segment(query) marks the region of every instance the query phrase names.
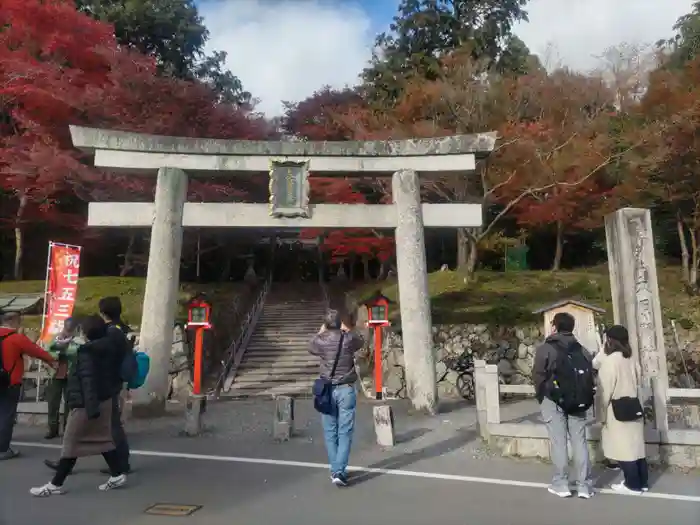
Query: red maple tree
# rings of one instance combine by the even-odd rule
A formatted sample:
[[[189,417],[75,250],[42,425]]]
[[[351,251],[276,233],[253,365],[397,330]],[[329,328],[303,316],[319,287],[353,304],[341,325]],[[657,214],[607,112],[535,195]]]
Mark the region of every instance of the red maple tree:
[[[89,177],[92,171],[80,162],[80,154],[71,149],[68,123],[80,121],[82,115],[76,104],[88,86],[104,82],[109,69],[106,50],[117,47],[110,26],[95,21],[77,12],[74,3],[66,0],[0,0],[0,94],[0,112],[2,119],[0,130],[0,188],[3,193],[3,219],[14,231],[16,250],[14,274],[16,278],[21,278],[24,239],[23,232],[28,222],[49,212],[55,213],[60,203],[73,193],[73,187]],[[69,220],[65,215],[60,220]]]
[[[300,236],[307,239],[320,239],[320,249],[328,256],[331,263],[341,264],[347,261],[353,262],[358,259],[362,261],[364,268],[364,278],[369,279],[369,264],[372,259],[378,260],[382,266],[378,278],[386,274],[385,266],[389,262],[395,251],[395,246],[393,236],[377,230],[365,228],[344,228],[330,231],[319,229],[305,229],[301,231]],[[358,179],[311,177],[311,199],[315,202],[321,202],[331,204],[368,204],[368,197],[357,189]]]
[[[220,103],[214,93],[202,83],[181,81],[158,74],[153,60],[118,46],[111,26],[97,21],[78,11],[73,0],[0,0],[0,124],[0,187],[4,225],[13,229],[16,241],[15,277],[21,277],[24,230],[33,223],[56,222],[72,224],[84,223],[80,200],[151,200],[153,195],[153,181],[125,175],[113,176],[90,167],[83,155],[72,147],[68,124],[73,124],[167,135],[226,138],[264,138],[272,132],[268,123],[244,110]],[[191,198],[214,200],[240,195],[242,191],[235,182],[227,184],[207,180],[191,182],[190,189]],[[76,217],[70,217],[71,204]]]

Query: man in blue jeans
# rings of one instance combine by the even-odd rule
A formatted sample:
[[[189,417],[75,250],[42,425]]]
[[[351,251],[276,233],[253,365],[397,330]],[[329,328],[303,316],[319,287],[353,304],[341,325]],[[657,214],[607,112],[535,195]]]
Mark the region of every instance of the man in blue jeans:
[[[355,386],[357,375],[355,368],[355,353],[364,346],[363,338],[351,331],[352,323],[349,316],[340,314],[337,310],[329,310],[320,331],[313,338],[310,345],[310,353],[321,358],[319,374],[333,384],[332,397],[335,412],[330,415],[322,414],[322,422],[325,442],[331,470],[331,480],[335,486],[347,486],[348,481],[346,469],[348,465],[354,429],[357,398]],[[337,354],[337,363],[333,371]]]

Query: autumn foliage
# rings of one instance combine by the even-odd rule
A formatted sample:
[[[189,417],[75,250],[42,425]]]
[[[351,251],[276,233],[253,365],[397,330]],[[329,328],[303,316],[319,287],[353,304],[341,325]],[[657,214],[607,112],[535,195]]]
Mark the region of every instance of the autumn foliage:
[[[89,166],[71,144],[68,125],[73,124],[168,135],[231,138],[263,138],[270,133],[270,124],[240,108],[218,103],[217,95],[202,83],[185,81],[159,74],[154,60],[117,45],[112,27],[77,11],[74,2],[67,0],[0,0],[0,115],[0,187],[2,202],[2,222],[14,229],[17,246],[16,275],[20,274],[23,232],[34,224],[53,222],[72,228],[85,223],[82,214],[74,205],[83,200],[97,200],[107,197],[139,200],[152,194],[151,182],[128,176],[110,177]],[[228,185],[194,182],[190,192],[202,199],[241,194],[239,190]]]

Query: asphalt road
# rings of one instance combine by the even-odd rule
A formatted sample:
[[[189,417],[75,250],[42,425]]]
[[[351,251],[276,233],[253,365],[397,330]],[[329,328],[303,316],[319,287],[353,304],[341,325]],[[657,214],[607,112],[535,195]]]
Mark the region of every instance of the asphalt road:
[[[365,468],[353,473],[353,486],[341,489],[330,485],[318,426],[312,413],[297,412],[301,422],[298,437],[281,445],[270,440],[268,424],[254,425],[254,421],[264,421],[269,407],[237,405],[235,418],[197,439],[182,439],[171,426],[132,428],[133,462],[136,471],[125,488],[102,494],[96,488],[106,477],[97,471],[102,465],[100,457],[80,460],[75,474],[66,481],[67,494],[44,499],[31,498],[27,490],[51,479],[41,460],[58,454],[40,439],[41,429],[18,428],[15,439],[35,446],[17,446],[23,457],[0,464],[0,524],[5,525],[165,525],[176,522],[192,525],[262,525],[274,523],[313,525],[399,524],[482,525],[577,525],[631,523],[638,525],[700,525],[700,474],[654,472],[652,494],[639,497],[601,494],[589,501],[574,499],[563,500],[547,494],[545,487],[550,474],[549,465],[503,459],[483,452],[473,430],[469,413],[458,411],[435,418],[399,417],[401,443],[392,451],[382,451],[372,444],[371,432],[360,428],[350,463]],[[157,503],[202,506],[192,516],[179,518],[148,515],[144,510]],[[614,479],[603,473],[599,482],[604,486]],[[362,427],[367,415],[363,411],[359,420]],[[221,421],[224,413],[211,414]]]

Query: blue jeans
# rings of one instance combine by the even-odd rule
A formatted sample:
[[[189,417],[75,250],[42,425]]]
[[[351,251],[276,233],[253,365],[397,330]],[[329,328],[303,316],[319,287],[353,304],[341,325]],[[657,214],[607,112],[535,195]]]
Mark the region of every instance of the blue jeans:
[[[334,414],[330,415],[322,414],[322,422],[325,442],[332,474],[345,474],[348,464],[354,429],[356,408],[356,391],[354,385],[339,385],[332,388],[332,400],[334,408]]]

